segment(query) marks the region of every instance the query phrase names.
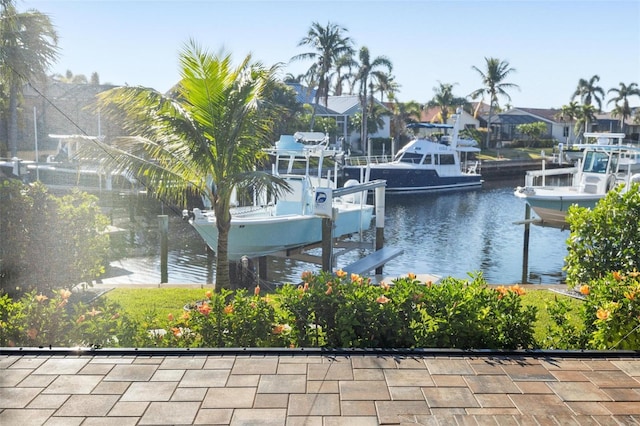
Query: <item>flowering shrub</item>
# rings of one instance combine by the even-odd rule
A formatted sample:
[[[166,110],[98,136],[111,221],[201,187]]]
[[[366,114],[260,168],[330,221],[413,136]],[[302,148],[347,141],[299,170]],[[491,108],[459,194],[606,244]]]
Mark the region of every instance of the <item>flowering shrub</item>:
[[[625,349],[636,350],[640,349],[640,272],[634,270],[627,273],[613,272],[600,279],[593,280],[587,285],[580,286],[579,291],[585,297],[585,301],[580,310],[581,324],[573,324],[566,321],[568,313],[567,305],[557,302],[549,307],[554,321],[549,333],[549,339],[558,347],[564,349],[594,349],[598,350],[613,349]]]
[[[324,273],[317,275],[305,274],[304,284],[297,286],[283,286],[278,292],[282,308],[293,327],[292,335],[297,339],[298,345],[369,348],[375,347],[396,348],[426,347],[463,348],[528,348],[534,344],[532,324],[535,320],[536,313],[534,307],[522,307],[519,297],[524,292],[519,286],[491,289],[478,274],[471,282],[450,278],[437,285],[419,282],[414,275],[394,280],[391,284],[372,285],[367,278],[338,271],[336,275]]]

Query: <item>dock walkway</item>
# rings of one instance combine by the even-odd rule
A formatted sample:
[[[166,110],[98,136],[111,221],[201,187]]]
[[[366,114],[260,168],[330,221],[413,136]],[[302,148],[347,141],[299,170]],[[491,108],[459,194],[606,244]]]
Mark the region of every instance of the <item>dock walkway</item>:
[[[258,351],[246,350],[218,351],[135,351],[113,352],[99,350],[92,354],[50,350],[30,351],[0,349],[0,425],[178,425],[182,424],[233,425],[630,425],[640,425],[640,356],[636,353],[508,353],[433,351],[398,352],[368,351]]]

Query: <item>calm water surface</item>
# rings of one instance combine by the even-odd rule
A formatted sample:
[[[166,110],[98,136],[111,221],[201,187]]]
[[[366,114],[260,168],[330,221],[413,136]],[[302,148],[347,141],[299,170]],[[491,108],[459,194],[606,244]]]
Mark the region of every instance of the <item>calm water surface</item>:
[[[384,266],[384,276],[399,276],[409,272],[466,278],[469,272],[481,271],[488,282],[507,284],[522,282],[524,227],[514,223],[524,219],[525,203],[512,194],[517,182],[489,183],[480,190],[436,194],[404,196],[386,195],[385,245],[404,249],[404,253]],[[170,214],[168,283],[211,283],[215,278],[215,263],[207,255],[204,244],[195,231],[175,214]],[[562,282],[564,275],[562,271],[569,231],[532,226],[530,233],[528,281],[532,283],[553,284]],[[160,268],[155,229],[138,235],[132,235],[132,240],[146,247],[145,253],[113,262],[104,283],[160,283]],[[306,270],[319,270],[319,266],[280,258],[268,258],[268,280],[277,283],[298,282],[301,273]],[[356,260],[364,253],[351,252],[337,259],[338,268]],[[364,234],[364,238],[373,241],[373,229]],[[148,221],[154,225],[155,216]]]

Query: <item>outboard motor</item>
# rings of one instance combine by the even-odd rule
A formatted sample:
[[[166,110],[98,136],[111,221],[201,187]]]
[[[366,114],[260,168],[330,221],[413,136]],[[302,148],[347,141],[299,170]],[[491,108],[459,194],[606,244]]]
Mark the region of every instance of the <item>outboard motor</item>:
[[[190,220],[195,219],[195,216],[193,212],[186,209],[185,208],[182,212],[182,220],[186,221]]]

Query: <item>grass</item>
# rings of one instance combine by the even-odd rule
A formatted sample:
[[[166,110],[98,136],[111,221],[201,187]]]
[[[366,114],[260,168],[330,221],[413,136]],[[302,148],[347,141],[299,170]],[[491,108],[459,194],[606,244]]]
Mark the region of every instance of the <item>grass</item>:
[[[482,152],[477,155],[478,159],[485,161],[490,161],[502,159],[513,160],[541,160],[541,148],[502,148],[498,149],[494,148],[492,149],[483,149]],[[552,155],[552,149],[550,148],[544,149],[547,156]]]
[[[205,292],[211,288],[196,289],[190,288],[146,288],[142,289],[124,288],[118,288],[104,294],[110,301],[117,302],[124,310],[124,314],[135,320],[142,322],[151,317],[156,318],[160,323],[164,323],[170,313],[177,317],[182,313],[185,305],[205,298]],[[541,288],[537,290],[529,290],[523,297],[523,304],[537,307],[537,320],[534,326],[534,333],[537,342],[544,342],[547,328],[550,324],[550,319],[545,308],[546,304],[553,302],[556,298],[561,299],[568,299],[573,307],[577,308],[582,302],[576,299]],[[572,319],[577,325],[580,320],[576,317]]]

